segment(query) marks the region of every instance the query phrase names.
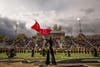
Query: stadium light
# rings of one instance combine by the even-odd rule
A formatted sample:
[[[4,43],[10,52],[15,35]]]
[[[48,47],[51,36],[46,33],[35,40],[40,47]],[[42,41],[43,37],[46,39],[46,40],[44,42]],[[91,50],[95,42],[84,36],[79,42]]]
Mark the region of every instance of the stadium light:
[[[80,20],[81,20],[78,16],[77,20],[79,24],[79,33],[82,33],[81,27],[81,23]]]
[[[16,37],[18,30],[18,28],[19,22],[16,23],[15,35]]]
[[[77,21],[80,21],[80,18],[78,16]]]

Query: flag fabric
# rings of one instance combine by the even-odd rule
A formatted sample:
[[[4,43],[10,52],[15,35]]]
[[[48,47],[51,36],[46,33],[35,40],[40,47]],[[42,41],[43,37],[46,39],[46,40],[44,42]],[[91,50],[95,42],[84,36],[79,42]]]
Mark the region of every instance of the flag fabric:
[[[35,23],[31,28],[39,32],[40,28],[40,27],[39,23],[35,20]]]
[[[35,23],[31,28],[35,30],[41,34],[44,35],[50,34],[49,33],[53,30],[49,29],[42,29],[37,21],[35,19]]]
[[[49,34],[52,30],[50,29],[40,29],[40,31],[39,32],[43,35]]]

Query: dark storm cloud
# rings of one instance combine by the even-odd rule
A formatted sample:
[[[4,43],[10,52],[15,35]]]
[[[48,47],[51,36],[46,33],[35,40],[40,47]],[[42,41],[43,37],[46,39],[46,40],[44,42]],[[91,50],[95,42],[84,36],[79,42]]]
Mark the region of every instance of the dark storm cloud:
[[[100,7],[99,9],[100,4],[100,0],[19,0],[21,1],[17,0],[0,0],[0,6],[3,6],[1,7],[0,8],[4,7],[0,10],[1,14],[7,15],[7,17],[12,17],[14,19],[18,18],[18,20],[22,20],[22,18],[25,22],[24,23],[20,23],[18,30],[18,33],[26,33],[28,35],[31,33],[29,29],[26,29],[30,27],[27,25],[31,25],[31,23],[28,23],[32,20],[33,23],[33,18],[35,18],[41,22],[39,23],[45,26],[45,24],[48,26],[53,26],[55,24],[61,25],[63,26],[63,30],[67,33],[71,33],[71,30],[72,32],[77,34],[79,31],[78,21],[75,19],[78,17],[82,18],[81,19],[82,29],[83,33],[100,33],[99,27],[100,25]],[[13,26],[14,26],[16,22],[16,21],[8,19],[9,18],[0,18],[0,30],[4,33],[8,33],[8,31],[10,35],[11,31],[14,35],[14,30]],[[32,16],[32,19],[29,17]],[[19,16],[24,16],[22,17]],[[14,21],[15,23],[13,23]],[[25,15],[22,15],[23,14]],[[31,15],[32,14],[34,15]],[[27,26],[29,27],[26,27]]]
[[[81,27],[82,33],[89,34],[99,34],[100,32],[100,19],[96,19],[89,21],[85,21],[81,23]],[[80,28],[78,23],[74,23],[76,24],[65,26],[63,24],[63,30],[67,33],[65,34],[69,34],[73,33],[73,35],[76,34],[80,33],[79,32],[79,30]],[[85,23],[84,24],[84,22],[85,22]],[[86,22],[87,22],[87,23],[86,24]]]
[[[90,14],[95,12],[95,8],[88,8],[86,9],[82,9],[80,10],[86,14]]]
[[[14,26],[16,26],[17,21],[9,19],[5,17],[0,17],[0,34],[9,36],[14,37],[15,35],[15,30]],[[27,36],[32,35],[30,31],[26,29],[25,23],[19,23],[18,27],[17,34],[22,33],[26,34]]]
[[[10,33],[13,33],[14,29],[13,31],[13,27],[14,23],[12,23],[16,21],[10,20],[9,19],[5,17],[5,18],[0,17],[0,32],[1,34],[5,34],[8,35],[9,33],[10,37],[12,35],[13,37],[13,34]]]
[[[99,30],[100,26],[100,18],[93,17],[89,18],[89,16],[84,16],[86,17],[82,17],[82,19],[80,21],[81,25],[81,29],[83,33],[88,34],[99,34],[100,32],[100,28]],[[79,33],[79,28],[80,30],[79,26],[79,22],[78,21],[73,18],[75,17],[68,17],[70,18],[62,19],[58,19],[55,21],[59,22],[57,21],[61,22],[57,24],[60,25],[63,27],[63,31],[67,32],[66,33],[66,35],[69,34],[73,33],[73,35],[75,35]],[[93,13],[94,13],[94,12],[93,11]]]

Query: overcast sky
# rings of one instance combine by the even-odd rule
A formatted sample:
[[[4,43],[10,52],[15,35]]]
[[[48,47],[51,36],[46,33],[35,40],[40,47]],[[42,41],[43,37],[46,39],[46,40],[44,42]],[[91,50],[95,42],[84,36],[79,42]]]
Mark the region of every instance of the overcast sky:
[[[79,16],[80,20],[80,23],[81,21],[83,33],[87,33],[88,34],[92,33],[95,34],[100,33],[100,28],[99,30],[100,22],[100,6],[99,8],[100,4],[100,0],[0,0],[0,30],[2,30],[1,33],[7,33],[11,34],[12,33],[8,31],[13,31],[13,35],[14,33],[14,27],[17,21],[18,22],[19,22],[18,30],[19,33],[23,33],[23,32],[28,35],[32,35],[35,31],[31,30],[31,28],[30,27],[35,23],[34,20],[37,20],[41,26],[42,27],[50,27],[48,26],[52,27],[55,24],[61,25],[63,26],[63,30],[67,33],[65,34],[70,34],[72,31],[72,27],[73,29],[73,34],[77,34],[78,32],[79,26],[78,28],[78,23],[77,19]],[[9,29],[7,28],[8,26],[9,28]]]

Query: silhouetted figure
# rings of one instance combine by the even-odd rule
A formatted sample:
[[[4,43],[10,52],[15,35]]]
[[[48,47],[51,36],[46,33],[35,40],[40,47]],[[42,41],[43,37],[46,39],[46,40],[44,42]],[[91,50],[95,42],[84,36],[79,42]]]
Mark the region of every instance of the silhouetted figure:
[[[94,47],[93,52],[94,57],[97,57],[98,55],[96,47],[95,49]]]
[[[11,49],[7,51],[7,54],[8,58],[12,58],[12,57],[16,56],[16,52],[14,48],[11,48]]]
[[[47,52],[46,63],[47,65],[50,64],[50,53],[51,55],[51,60],[52,64],[56,65],[56,63],[53,50],[52,46],[53,42],[51,36],[50,39],[47,41],[49,45],[47,46],[49,46]]]
[[[42,56],[45,56],[45,52],[46,54],[44,47],[42,50]]]
[[[34,57],[34,48],[32,49],[32,53],[31,57]]]
[[[85,47],[85,54],[87,54],[87,51]]]
[[[70,51],[69,49],[67,52],[68,53],[68,57],[70,57],[71,56]]]

